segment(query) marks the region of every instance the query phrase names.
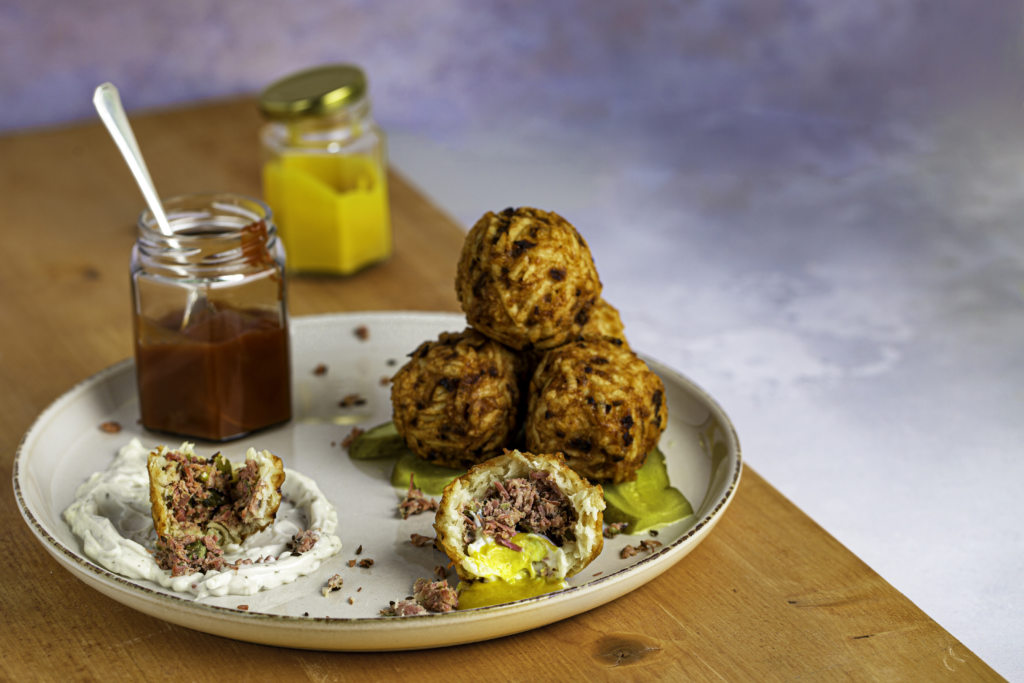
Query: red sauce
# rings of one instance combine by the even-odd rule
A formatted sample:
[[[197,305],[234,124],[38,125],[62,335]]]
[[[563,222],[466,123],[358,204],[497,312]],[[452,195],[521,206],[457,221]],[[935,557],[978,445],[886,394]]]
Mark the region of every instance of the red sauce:
[[[289,420],[291,416],[290,365],[287,328],[276,315],[231,309],[203,310],[193,313],[186,329],[179,330],[182,316],[180,312],[161,321],[137,319],[136,359],[142,422],[146,428],[191,437],[219,441],[240,437],[252,431]]]

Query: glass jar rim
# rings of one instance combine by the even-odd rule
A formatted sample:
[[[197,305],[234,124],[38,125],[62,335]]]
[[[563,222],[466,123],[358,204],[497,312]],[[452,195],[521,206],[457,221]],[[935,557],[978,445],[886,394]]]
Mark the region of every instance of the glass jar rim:
[[[151,211],[148,207],[141,211],[137,220],[137,227],[141,236],[156,238],[160,241],[187,241],[203,237],[200,235],[183,233],[180,231],[201,226],[204,218],[208,220],[216,215],[210,209],[222,211],[216,217],[223,222],[225,228],[235,227],[239,230],[259,221],[265,222],[270,230],[273,226],[273,211],[266,203],[259,199],[244,194],[225,192],[202,192],[177,195],[161,200],[165,212],[172,229],[172,235],[163,235]]]

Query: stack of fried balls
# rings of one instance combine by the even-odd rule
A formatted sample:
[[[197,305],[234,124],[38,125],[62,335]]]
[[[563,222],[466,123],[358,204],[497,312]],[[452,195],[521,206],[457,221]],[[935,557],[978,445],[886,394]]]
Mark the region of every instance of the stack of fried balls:
[[[468,233],[458,265],[455,287],[470,328],[422,343],[393,378],[391,394],[395,427],[412,452],[433,463],[451,467],[470,467],[512,448],[523,448],[534,453],[563,453],[569,466],[587,479],[617,483],[632,480],[667,424],[664,384],[628,346],[617,310],[601,298],[602,287],[588,245],[572,225],[556,213],[523,207],[485,214]]]

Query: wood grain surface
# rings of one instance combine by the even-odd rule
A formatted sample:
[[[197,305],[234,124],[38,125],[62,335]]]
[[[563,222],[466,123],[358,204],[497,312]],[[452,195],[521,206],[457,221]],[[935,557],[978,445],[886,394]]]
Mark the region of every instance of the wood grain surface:
[[[13,459],[21,437],[42,409],[74,384],[131,354],[128,260],[142,200],[107,134],[98,123],[0,137],[0,219],[5,257],[0,273],[0,458],[0,545],[10,558],[0,571],[0,680],[213,680],[217,679],[376,680],[410,677],[425,680],[492,679],[558,681],[587,679],[724,680],[931,680],[962,679],[1001,680],[988,666],[747,467],[734,502],[707,541],[663,575],[625,597],[587,613],[531,632],[482,643],[420,652],[347,654],[280,649],[223,639],[171,625],[126,608],[83,585],[49,557],[20,517],[10,485]],[[360,310],[458,310],[452,281],[463,232],[401,176],[392,172],[390,186],[396,252],[388,262],[350,278],[298,277],[290,279],[289,306],[293,315]],[[162,195],[215,189],[259,195],[258,114],[253,100],[245,98],[132,117],[138,139]]]

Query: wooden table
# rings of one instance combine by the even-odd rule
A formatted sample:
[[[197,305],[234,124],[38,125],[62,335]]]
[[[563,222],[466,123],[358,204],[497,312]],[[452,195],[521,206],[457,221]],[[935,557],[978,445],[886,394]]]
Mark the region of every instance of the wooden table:
[[[429,651],[377,654],[338,654],[279,649],[223,639],[171,625],[129,609],[84,586],[49,557],[20,518],[9,483],[0,493],[0,544],[14,560],[5,562],[0,590],[0,679],[177,678],[388,679],[402,675],[441,681],[462,674],[528,680],[567,680],[614,677],[669,679],[937,679],[963,677],[1000,680],[994,671],[781,495],[748,465],[732,506],[709,538],[679,564],[635,592],[590,612],[531,632],[482,643]],[[141,198],[106,132],[98,123],[0,138],[0,216],[5,254],[0,283],[0,480],[11,482],[12,462],[19,440],[45,406],[78,381],[131,354],[128,259]],[[390,262],[349,279],[292,278],[289,303],[292,315],[361,310],[458,310],[452,283],[463,231],[395,172],[391,176],[391,195],[396,251]],[[214,189],[259,195],[256,106],[245,98],[132,118],[157,186],[166,195]]]

